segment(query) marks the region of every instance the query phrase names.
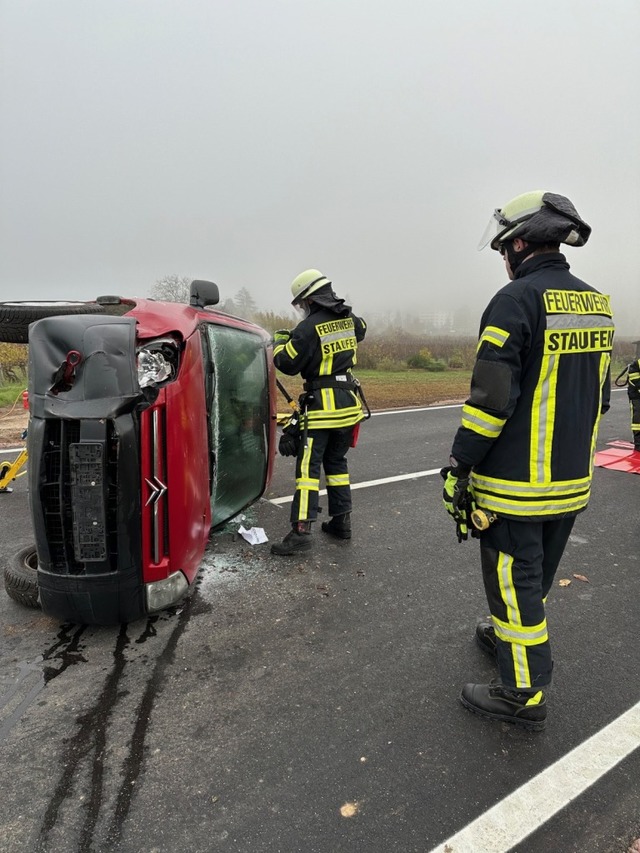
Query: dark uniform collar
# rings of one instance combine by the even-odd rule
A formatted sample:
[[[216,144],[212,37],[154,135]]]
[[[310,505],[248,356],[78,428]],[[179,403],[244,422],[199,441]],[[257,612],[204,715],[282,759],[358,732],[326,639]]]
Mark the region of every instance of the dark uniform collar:
[[[559,252],[545,252],[534,256],[524,261],[517,269],[515,275],[515,279],[521,278],[533,272],[545,267],[550,267],[570,269],[569,264],[563,254]]]

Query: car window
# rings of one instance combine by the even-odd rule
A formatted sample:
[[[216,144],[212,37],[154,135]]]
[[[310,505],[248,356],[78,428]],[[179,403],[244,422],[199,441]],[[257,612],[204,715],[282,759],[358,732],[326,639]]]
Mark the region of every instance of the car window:
[[[210,441],[213,454],[213,473],[211,495],[212,526],[218,526],[232,517],[258,498],[264,490],[268,458],[268,443],[267,432],[269,420],[267,364],[263,340],[255,334],[234,328],[207,323],[206,329],[213,366],[214,379],[209,418]]]

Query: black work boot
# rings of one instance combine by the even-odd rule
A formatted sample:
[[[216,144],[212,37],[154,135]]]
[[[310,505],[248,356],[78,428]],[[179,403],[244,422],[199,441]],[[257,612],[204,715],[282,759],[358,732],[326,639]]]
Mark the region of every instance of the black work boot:
[[[466,684],[463,689],[460,698],[463,705],[472,712],[480,716],[514,724],[531,731],[539,731],[545,729],[547,710],[544,692],[540,690],[534,693],[525,693],[511,690],[496,682],[488,684]]]
[[[271,553],[278,555],[291,555],[311,549],[312,545],[311,532],[311,521],[302,521],[293,524],[292,529],[283,539],[281,543],[274,543],[271,548]]]
[[[494,658],[497,656],[497,644],[494,626],[491,621],[480,621],[476,627],[475,636],[476,641],[479,647]]]
[[[332,517],[330,521],[322,523],[321,528],[323,531],[337,538],[346,540],[351,538],[351,522],[350,517],[351,513],[349,512]]]

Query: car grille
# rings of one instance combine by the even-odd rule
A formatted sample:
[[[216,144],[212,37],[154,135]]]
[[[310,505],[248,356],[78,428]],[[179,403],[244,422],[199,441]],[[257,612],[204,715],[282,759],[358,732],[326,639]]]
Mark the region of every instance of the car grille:
[[[47,540],[49,546],[51,571],[78,575],[117,571],[117,548],[118,438],[112,421],[99,423],[100,441],[81,439],[81,421],[58,419],[46,420],[40,483],[39,486]]]

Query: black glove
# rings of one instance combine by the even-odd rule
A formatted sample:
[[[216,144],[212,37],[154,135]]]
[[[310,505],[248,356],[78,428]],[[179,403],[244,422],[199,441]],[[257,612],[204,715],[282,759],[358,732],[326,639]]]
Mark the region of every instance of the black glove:
[[[456,531],[458,542],[466,541],[468,539],[471,513],[475,508],[475,502],[469,482],[469,472],[456,468],[448,466],[441,469],[440,473],[445,482],[443,490],[443,503],[447,512],[451,515],[456,524]],[[475,529],[471,527],[472,536],[476,535]]]
[[[287,424],[284,428],[278,444],[279,453],[283,456],[297,456],[301,441],[300,421],[297,413],[294,413]]]
[[[280,455],[285,457],[292,456],[297,456],[300,442],[299,436],[283,433],[280,438],[278,447]]]

